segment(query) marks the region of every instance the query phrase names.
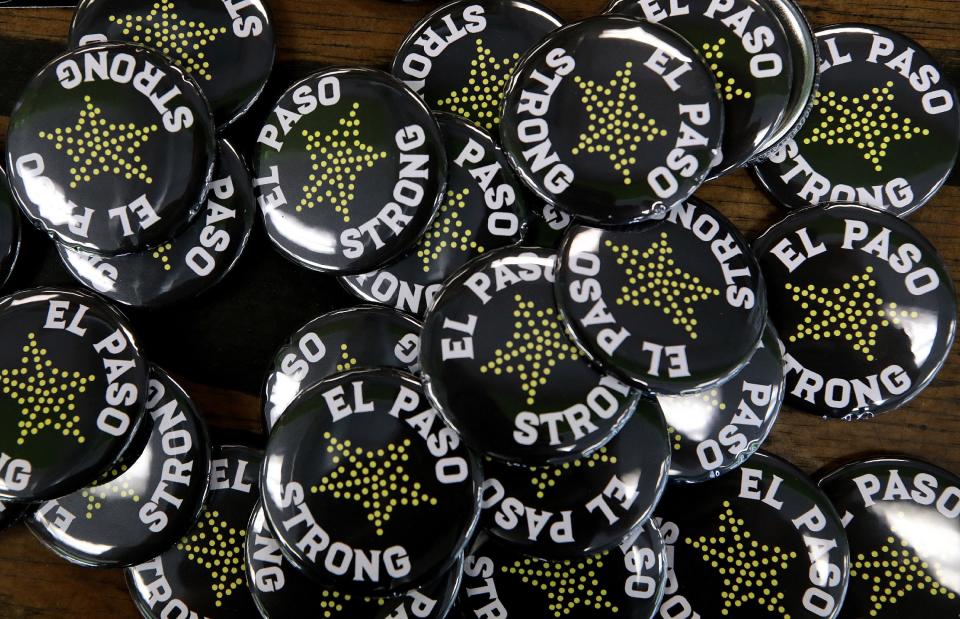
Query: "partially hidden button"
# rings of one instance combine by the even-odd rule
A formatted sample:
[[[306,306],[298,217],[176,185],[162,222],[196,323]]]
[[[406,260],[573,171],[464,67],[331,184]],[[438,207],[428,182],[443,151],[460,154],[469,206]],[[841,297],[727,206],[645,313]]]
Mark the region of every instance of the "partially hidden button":
[[[4,286],[11,274],[18,256],[21,236],[19,210],[10,193],[7,177],[0,168],[0,289]]]

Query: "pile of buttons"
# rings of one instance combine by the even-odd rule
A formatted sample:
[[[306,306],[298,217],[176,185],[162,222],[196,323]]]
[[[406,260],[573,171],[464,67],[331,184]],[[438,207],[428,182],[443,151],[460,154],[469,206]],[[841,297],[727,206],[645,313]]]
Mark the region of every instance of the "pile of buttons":
[[[10,188],[0,187],[0,286],[18,255],[20,215],[52,237],[67,268],[91,292],[46,288],[16,291],[0,303],[0,524],[22,518],[45,546],[79,566],[124,568],[132,597],[143,617],[596,618],[955,616],[960,608],[960,477],[904,457],[852,462],[813,482],[790,463],[761,451],[784,403],[821,417],[861,421],[903,405],[933,381],[953,345],[957,316],[956,290],[936,249],[902,218],[932,199],[954,166],[960,144],[957,96],[927,52],[901,34],[859,23],[812,30],[793,0],[614,0],[603,15],[568,24],[532,0],[457,0],[428,13],[404,39],[388,72],[367,68],[326,68],[291,85],[270,106],[249,144],[252,172],[220,132],[249,110],[264,89],[274,58],[273,22],[260,0],[84,0],[71,28],[71,49],[50,62],[28,85],[11,117],[6,163]],[[226,276],[246,246],[257,210],[274,248],[299,266],[332,275],[364,304],[320,315],[292,333],[271,362],[262,393],[266,448],[210,441],[201,414],[173,377],[147,362],[124,316],[107,301],[134,307],[188,302]],[[701,185],[745,166],[788,215],[751,244],[721,212],[692,195]]]

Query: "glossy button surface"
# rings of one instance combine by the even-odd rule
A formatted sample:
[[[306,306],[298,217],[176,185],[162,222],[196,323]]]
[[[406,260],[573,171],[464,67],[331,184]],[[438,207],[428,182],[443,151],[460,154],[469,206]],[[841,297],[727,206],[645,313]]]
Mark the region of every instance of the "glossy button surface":
[[[383,269],[360,275],[340,278],[346,288],[362,299],[383,304],[418,315],[423,314],[447,278],[474,257],[494,249],[519,243],[526,232],[527,215],[523,205],[523,192],[504,155],[489,136],[464,120],[450,114],[436,114],[444,136],[448,162],[446,190],[439,212],[419,241],[404,257]]]
[[[0,498],[30,502],[62,496],[86,486],[107,470],[131,441],[144,413],[148,368],[123,316],[97,298],[80,292],[48,287],[21,291],[0,299],[0,450],[5,456],[0,472]]]
[[[420,98],[390,75],[373,69],[348,68],[323,70],[293,85],[279,100],[257,137],[254,187],[269,236],[281,253],[304,266],[320,271],[347,274],[369,272],[398,257],[416,243],[440,207],[447,170],[443,139],[438,125]]]
[[[214,446],[208,495],[198,522],[172,547],[156,557],[125,570],[127,584],[136,607],[146,619],[156,619],[183,616],[195,616],[211,618],[260,618],[259,613],[247,586],[244,557],[247,532],[246,528],[259,497],[258,476],[262,455],[261,451],[242,446]]]
[[[262,91],[271,72],[275,53],[275,36],[266,1],[260,0],[246,0],[242,2],[225,2],[217,0],[85,0],[79,5],[72,24],[69,44],[73,47],[103,40],[131,42],[148,46],[160,52],[197,81],[207,99],[220,126],[230,123],[250,107]]]
[[[21,235],[19,210],[10,193],[7,177],[0,168],[0,289],[9,278],[12,271],[18,255]]]
[[[391,619],[399,617],[431,619],[443,619],[448,613],[456,597],[462,576],[462,558],[445,574],[436,580],[400,596],[388,598],[374,597],[321,587],[293,567],[283,556],[279,544],[267,523],[263,510],[259,506],[254,512],[248,531],[245,558],[250,589],[262,614],[271,619],[297,619],[304,616],[305,609],[312,609],[317,617],[356,617],[366,619]]]
[[[604,224],[623,224],[645,219],[690,196],[719,160],[724,115],[713,76],[689,43],[668,28],[620,16],[601,16],[568,25],[551,34],[523,59],[508,87],[501,126],[501,141],[518,174],[542,199],[588,222]]]
[[[541,203],[530,208],[529,226],[524,243],[531,246],[552,249],[558,249],[566,231],[573,223],[573,218],[568,214],[549,204]]]
[[[767,282],[771,317],[786,348],[787,404],[831,418],[862,418],[899,407],[918,394],[930,382],[945,362],[955,336],[957,316],[956,294],[949,273],[935,249],[911,225],[889,214],[862,206],[838,205],[801,210],[771,227],[753,245]]]
[[[664,419],[659,406],[654,400],[643,399],[623,429],[608,443],[588,456],[557,465],[542,467],[518,466],[491,459],[484,461],[485,480],[482,493],[483,523],[486,530],[515,550],[538,557],[580,557],[597,553],[619,543],[634,529],[650,517],[666,485],[670,466],[670,451]]]
[[[124,253],[160,244],[185,227],[199,208],[216,159],[215,129],[207,104],[194,79],[172,66],[159,53],[137,45],[106,43],[68,51],[47,64],[28,85],[11,115],[7,149],[7,170],[14,195],[30,219],[61,243],[105,254]]]
[[[65,266],[79,282],[123,305],[149,307],[164,306],[194,298],[221,280],[238,260],[249,238],[257,210],[246,167],[232,146],[225,141],[220,141],[218,162],[214,177],[208,187],[207,198],[203,209],[188,228],[172,239],[150,250],[107,257],[59,245],[58,250]]]
[[[789,208],[833,202],[857,202],[885,210],[902,217],[923,206],[938,191],[952,171],[960,148],[960,114],[954,89],[933,57],[915,42],[898,33],[875,26],[845,24],[819,29],[816,34],[821,57],[819,90],[810,115],[796,137],[754,170],[760,183],[777,202]]]
[[[207,490],[210,468],[210,447],[203,422],[186,393],[162,370],[152,367],[146,406],[148,415],[137,432],[147,435],[146,444],[139,449],[130,449],[98,480],[82,490],[39,505],[27,524],[46,546],[68,561],[87,566],[112,567],[129,566],[151,558],[173,545],[197,520]]]
[[[634,227],[616,230],[581,227],[571,228],[561,248],[556,291],[561,314],[579,343],[601,364],[641,388],[675,395],[705,389],[727,379],[747,362],[760,339],[764,327],[766,311],[765,287],[751,249],[732,222],[704,202],[694,199],[672,206],[663,218]]]
[[[952,617],[960,614],[960,477],[926,462],[897,458],[878,458],[845,465],[826,476],[818,483],[844,518],[851,551],[851,578],[841,617],[851,619],[917,617]]]
[[[849,576],[849,548],[840,518],[827,498],[801,471],[785,461],[759,451],[737,470],[699,485],[670,486],[657,510],[659,525],[667,546],[671,563],[668,589],[660,608],[661,617],[790,617],[794,619],[834,619],[840,611]]]
[[[269,439],[262,475],[264,487],[264,511],[286,557],[308,577],[339,590],[370,594],[406,592],[439,577],[455,564],[476,524],[479,514],[480,465],[427,401],[416,378],[389,368],[344,373],[319,383],[299,396],[276,423]]]
[[[266,380],[264,392],[264,428],[269,431],[286,408],[301,392],[336,373],[357,369],[390,367],[415,373],[419,371],[419,341],[421,326],[418,321],[400,312],[387,308],[371,306],[357,306],[352,308],[330,312],[309,322],[294,333],[277,352]]]
[[[553,290],[555,253],[544,249],[507,248],[475,260],[448,283],[424,319],[424,329],[421,339],[421,362],[424,384],[430,398],[473,449],[492,457],[533,466],[573,459],[600,447],[621,427],[632,412],[640,396],[621,381],[594,368],[567,335],[555,303]]]

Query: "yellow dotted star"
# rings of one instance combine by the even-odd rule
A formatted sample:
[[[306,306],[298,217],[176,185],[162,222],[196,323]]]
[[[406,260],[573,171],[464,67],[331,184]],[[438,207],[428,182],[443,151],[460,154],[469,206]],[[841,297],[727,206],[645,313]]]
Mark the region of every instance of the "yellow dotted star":
[[[825,93],[817,93],[811,118],[804,126],[812,127],[811,134],[803,139],[803,144],[824,143],[829,146],[838,145],[851,145],[863,152],[863,157],[877,173],[883,170],[882,161],[892,143],[911,140],[915,136],[929,136],[930,130],[915,125],[912,119],[895,111],[891,105],[894,101],[893,82],[888,82],[882,87],[874,87],[870,91],[851,98],[833,91]]]
[[[636,164],[636,153],[642,144],[667,135],[667,130],[656,128],[656,120],[639,111],[638,99],[639,87],[632,77],[632,62],[627,62],[624,68],[616,72],[616,76],[605,85],[575,75],[574,81],[581,91],[581,101],[589,120],[587,130],[579,135],[577,144],[571,151],[573,155],[587,154],[604,156],[622,176],[624,185],[632,183],[630,167]]]
[[[685,543],[700,552],[702,560],[718,572],[723,579],[722,604],[721,614],[725,616],[753,616],[740,608],[745,605],[754,604],[783,619],[791,619],[783,605],[785,595],[781,588],[783,578],[792,560],[797,559],[797,553],[785,551],[778,546],[759,543],[747,528],[744,520],[736,517],[729,501],[723,503],[725,510],[720,515],[716,534],[695,539],[686,538]]]
[[[20,445],[47,428],[52,428],[67,437],[73,437],[81,444],[86,441],[79,428],[80,416],[76,410],[76,400],[96,378],[93,374],[84,376],[79,371],[69,372],[53,366],[53,360],[48,358],[48,350],[41,346],[35,334],[30,333],[26,344],[22,346],[21,366],[14,368],[0,369],[0,392],[20,407],[21,418],[18,423],[19,437],[16,442]]]
[[[517,306],[513,313],[514,331],[509,341],[501,348],[496,349],[492,360],[481,366],[481,373],[491,372],[495,375],[507,374],[516,376],[521,382],[521,388],[527,396],[526,404],[534,405],[539,388],[546,384],[556,364],[565,360],[577,361],[581,355],[567,335],[553,307],[538,309],[534,301],[525,301],[521,295],[514,295]]]
[[[719,93],[728,101],[738,97],[748,100],[752,98],[752,92],[738,86],[735,78],[726,74],[724,69],[725,63],[721,62],[724,57],[724,48],[727,42],[725,38],[721,38],[715,43],[702,43],[701,52],[709,67],[716,77],[716,87]]]
[[[448,190],[444,201],[438,214],[427,231],[422,238],[417,249],[417,256],[421,259],[424,272],[429,272],[432,264],[437,260],[444,251],[451,250],[481,254],[486,250],[474,240],[472,230],[465,229],[460,213],[467,205],[466,200],[470,194],[469,188],[465,188],[461,191]]]
[[[546,593],[549,601],[548,608],[557,619],[569,615],[575,608],[584,607],[588,612],[605,611],[616,616],[620,610],[607,599],[608,591],[598,572],[603,568],[608,552],[577,560],[553,561],[544,561],[531,558],[519,559],[510,566],[501,567],[503,573],[516,575],[525,583]]]
[[[697,321],[694,306],[720,294],[718,289],[705,285],[700,278],[677,266],[667,232],[662,232],[660,240],[654,242],[644,251],[624,245],[618,245],[609,240],[605,241],[605,245],[615,256],[617,264],[623,267],[628,279],[616,301],[617,305],[653,306],[672,318],[673,324],[682,327],[693,340],[697,339]]]
[[[602,464],[617,464],[616,456],[609,455],[606,447],[602,447],[591,455],[577,459],[571,462],[565,462],[560,465],[548,467],[530,467],[535,474],[530,480],[531,484],[537,487],[537,498],[543,499],[547,490],[554,487],[567,473],[584,467],[590,469]]]
[[[345,372],[350,370],[358,364],[357,358],[352,357],[348,349],[348,344],[343,342],[340,346],[341,354],[340,363],[338,363],[336,367],[338,372]]]
[[[304,208],[313,209],[317,204],[330,203],[346,224],[350,222],[350,205],[355,197],[357,177],[363,170],[372,168],[376,163],[387,156],[386,151],[376,152],[374,147],[366,144],[361,139],[359,114],[360,104],[355,101],[347,117],[339,119],[337,128],[326,134],[320,131],[309,132],[305,130],[301,133],[308,140],[306,148],[312,162],[312,171],[308,178],[311,184],[303,186],[304,196],[295,209],[300,213]]]
[[[408,438],[399,444],[389,444],[384,448],[369,450],[358,447],[352,448],[350,440],[342,441],[325,432],[324,437],[328,443],[325,451],[332,456],[332,463],[339,466],[309,489],[315,494],[328,494],[337,499],[353,501],[362,504],[368,520],[374,525],[378,536],[384,535],[384,527],[398,507],[437,506],[437,500],[421,490],[420,482],[412,481],[404,463],[410,459],[408,452],[411,442]]]
[[[205,47],[227,32],[227,27],[212,27],[207,24],[181,18],[176,12],[176,4],[171,0],[156,0],[146,15],[110,15],[107,20],[122,28],[122,34],[133,42],[142,44],[158,50],[170,59],[183,70],[205,80],[211,80],[213,76],[209,72],[210,66],[203,51]]]
[[[222,518],[218,510],[206,510],[196,526],[193,532],[183,537],[177,545],[177,549],[185,553],[188,559],[204,568],[209,574],[212,582],[211,587],[217,599],[215,605],[220,608],[224,599],[233,594],[235,590],[244,586],[245,577],[244,566],[244,539],[247,532],[241,527],[235,527]]]
[[[507,84],[521,55],[515,52],[509,57],[501,59],[494,58],[490,49],[484,46],[482,39],[476,39],[476,55],[471,62],[468,83],[458,91],[454,91],[437,101],[437,108],[448,110],[472,121],[477,125],[488,130],[494,129],[500,122],[500,109]]]
[[[169,255],[167,255],[173,247],[171,243],[166,243],[155,248],[151,253],[152,258],[160,261],[164,271],[170,271],[172,267],[169,260]]]
[[[679,451],[682,446],[682,435],[672,426],[668,426],[667,430],[670,438],[673,449]]]
[[[135,503],[139,502],[141,497],[130,488],[129,480],[122,480],[118,479],[128,470],[128,466],[124,464],[109,471],[96,481],[88,489],[82,490],[81,496],[87,500],[86,519],[92,519],[95,512],[103,507],[102,501],[106,500],[108,496],[115,497],[128,498]]]

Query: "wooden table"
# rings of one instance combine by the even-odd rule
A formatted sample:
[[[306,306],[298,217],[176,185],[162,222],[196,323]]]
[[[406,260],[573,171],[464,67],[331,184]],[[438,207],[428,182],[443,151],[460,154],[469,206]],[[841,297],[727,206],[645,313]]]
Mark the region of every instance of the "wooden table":
[[[901,453],[923,458],[960,472],[960,360],[955,347],[947,366],[934,383],[905,409],[865,423],[829,422],[785,409],[765,449],[784,456],[810,473],[852,456],[876,453]],[[271,0],[280,38],[276,81],[290,82],[291,77],[330,64],[386,66],[407,31],[435,2],[407,5],[377,0]],[[118,570],[89,570],[70,566],[42,548],[21,525],[2,534],[0,541],[0,617],[137,617]],[[938,58],[955,84],[960,84],[960,15],[955,0],[801,0],[814,27],[838,22],[865,21],[892,28],[917,40]],[[32,73],[63,47],[71,17],[68,9],[0,9],[0,144],[5,134],[10,108]],[[748,235],[752,237],[783,215],[757,189],[745,173],[740,172],[708,184],[697,195],[722,209]],[[187,372],[180,372],[211,426],[259,431],[260,415],[256,384],[244,392],[201,385]],[[937,198],[910,219],[939,248],[956,280],[960,270],[960,177],[957,173]],[[565,19],[574,20],[599,12],[605,0],[545,0]],[[242,128],[233,140],[242,148],[252,143],[253,132]],[[264,245],[255,246],[252,250],[269,251]],[[265,368],[266,358],[255,361]],[[292,331],[296,323],[282,328]]]

